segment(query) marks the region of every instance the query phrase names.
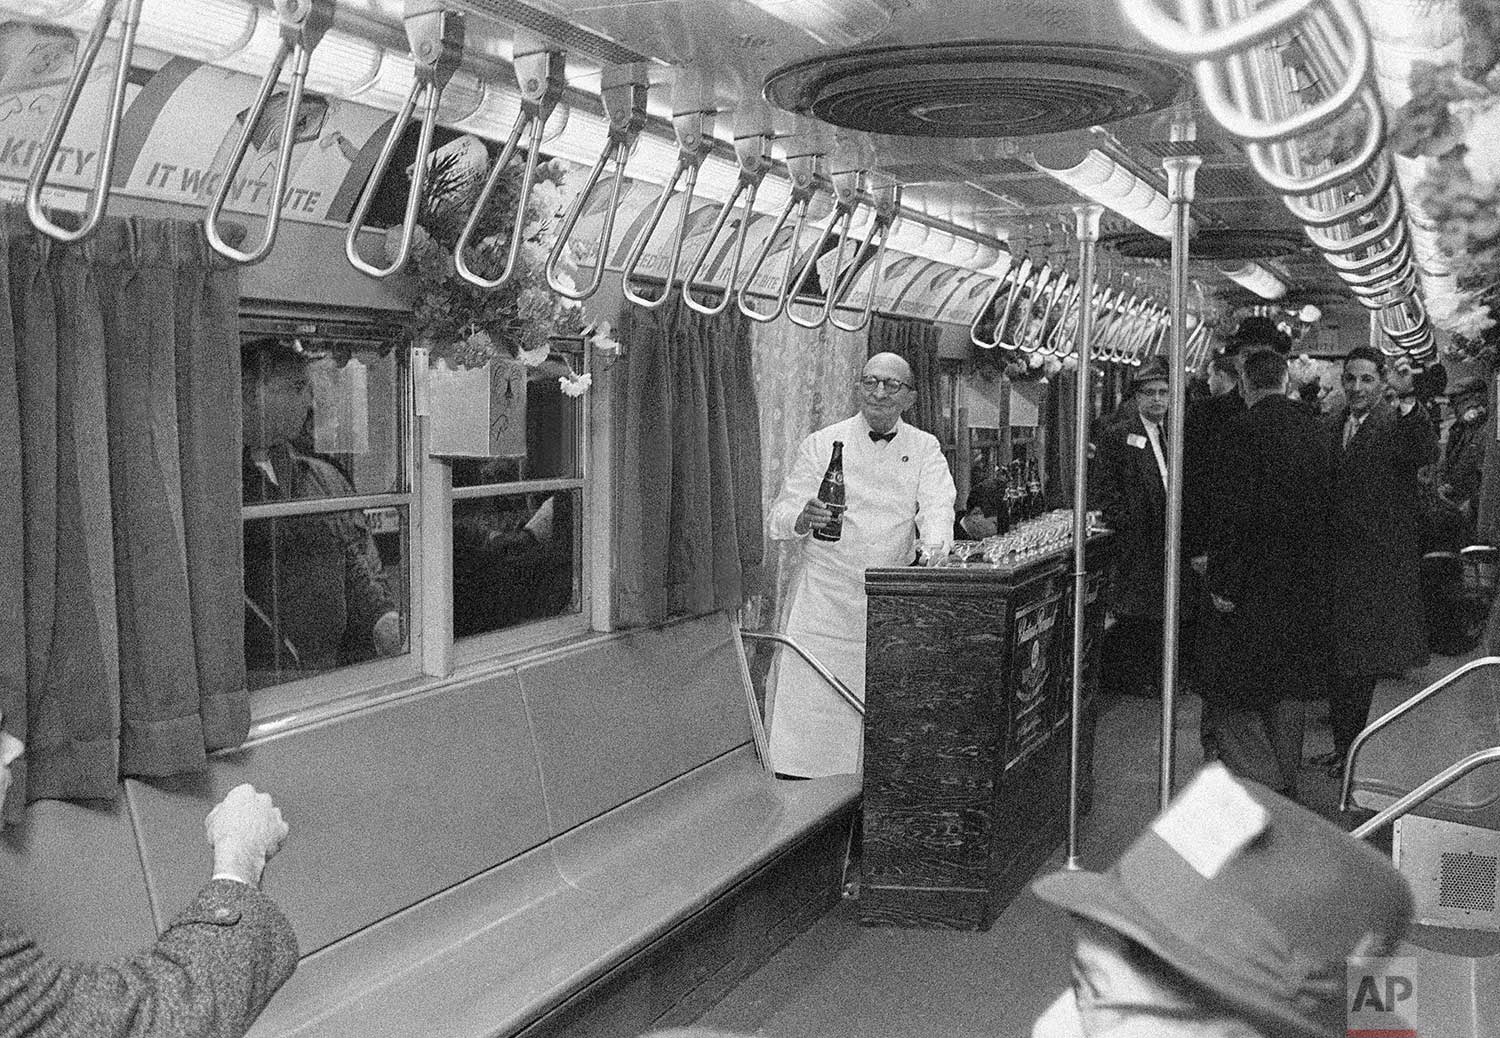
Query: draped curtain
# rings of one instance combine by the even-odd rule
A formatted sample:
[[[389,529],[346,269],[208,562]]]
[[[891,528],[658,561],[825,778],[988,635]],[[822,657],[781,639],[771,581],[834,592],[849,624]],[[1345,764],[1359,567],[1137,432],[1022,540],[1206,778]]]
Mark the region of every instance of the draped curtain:
[[[830,324],[808,330],[788,320],[754,324],[751,331],[754,383],[761,406],[759,434],[763,452],[762,467],[763,507],[768,513],[802,439],[813,431],[851,416],[858,410],[859,398],[855,384],[866,360],[866,333],[841,331]],[[793,572],[789,560],[796,547],[789,542],[772,542],[766,546],[761,594],[751,602],[745,620],[748,629],[773,625]],[[811,320],[816,314],[816,308],[794,303]]]
[[[611,386],[614,423],[614,536],[617,552],[613,611],[615,625],[622,628],[654,623],[676,614],[698,615],[718,610],[737,610],[758,585],[763,533],[758,409],[751,360],[749,321],[734,307],[712,317],[694,312],[676,296],[656,310],[626,304],[620,322],[624,356],[615,364]]]
[[[883,352],[894,353],[904,358],[911,366],[916,384],[917,398],[915,405],[902,416],[911,425],[937,436],[939,409],[938,353],[939,330],[933,322],[918,319],[877,315],[872,316],[869,328],[867,357]]]
[[[88,241],[66,247],[35,234],[18,208],[3,209],[0,315],[0,531],[0,625],[0,697],[5,729],[27,741],[22,788],[27,798],[112,798],[122,776],[161,776],[204,768],[206,751],[240,744],[248,732],[249,712],[243,672],[242,566],[239,515],[238,283],[236,272],[215,262],[198,225],[165,220],[108,219]]]

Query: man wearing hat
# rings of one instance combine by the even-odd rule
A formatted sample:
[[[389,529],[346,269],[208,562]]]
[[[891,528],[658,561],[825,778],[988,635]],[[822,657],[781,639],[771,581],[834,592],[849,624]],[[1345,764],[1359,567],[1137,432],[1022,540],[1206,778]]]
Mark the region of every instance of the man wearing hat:
[[[1475,520],[1487,438],[1482,432],[1486,423],[1488,390],[1485,381],[1478,377],[1469,377],[1458,382],[1447,395],[1455,418],[1450,426],[1437,482],[1438,494],[1463,515],[1470,530]]]
[[[1072,913],[1077,924],[1073,962],[1074,983],[1036,1020],[1032,1038],[1324,1038],[1345,1033],[1349,959],[1392,953],[1410,922],[1413,902],[1405,882],[1384,856],[1318,816],[1215,763],[1205,767],[1106,873],[1060,871],[1038,880],[1032,888],[1040,898]]]
[[[1156,357],[1134,370],[1133,387],[1137,413],[1104,431],[1099,441],[1099,505],[1108,526],[1116,532],[1116,570],[1108,604],[1117,622],[1104,637],[1102,677],[1109,692],[1154,696],[1160,685],[1163,608],[1163,580],[1167,462],[1166,420],[1169,401],[1169,373],[1165,361]]]

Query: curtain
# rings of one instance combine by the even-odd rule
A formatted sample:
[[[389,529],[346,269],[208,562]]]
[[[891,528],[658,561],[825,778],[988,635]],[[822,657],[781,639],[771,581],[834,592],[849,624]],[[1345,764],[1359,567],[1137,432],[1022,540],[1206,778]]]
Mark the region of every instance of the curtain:
[[[249,712],[243,672],[242,564],[239,519],[238,285],[236,272],[214,261],[198,225],[165,220],[108,219],[87,242],[65,247],[34,233],[19,208],[3,211],[0,320],[0,469],[11,491],[0,508],[0,582],[24,593],[5,596],[6,637],[0,640],[0,701],[6,729],[26,740],[25,798],[113,798],[123,776],[160,776],[203,769],[206,751],[238,745],[248,732]]]
[[[625,352],[613,369],[610,389],[614,417],[614,539],[618,550],[613,609],[615,625],[622,628],[653,624],[674,615],[699,615],[717,610],[737,610],[758,585],[763,533],[758,410],[750,354],[749,320],[733,307],[714,318],[695,313],[676,297],[656,310],[626,304],[619,320]]]
[[[917,390],[917,399],[914,405],[903,417],[909,424],[938,436],[939,396],[938,371],[938,349],[939,331],[933,322],[918,319],[872,315],[869,327],[868,357],[883,352],[894,353],[904,358],[912,368]]]
[[[762,406],[759,433],[762,450],[763,508],[769,512],[802,439],[813,431],[852,416],[860,407],[856,383],[866,359],[866,333],[841,331],[830,324],[807,330],[788,320],[754,324],[751,330],[754,382]],[[792,575],[791,557],[796,547],[785,541],[766,544],[761,594],[751,601],[745,614],[746,628],[772,627]],[[793,303],[811,320],[818,308]]]

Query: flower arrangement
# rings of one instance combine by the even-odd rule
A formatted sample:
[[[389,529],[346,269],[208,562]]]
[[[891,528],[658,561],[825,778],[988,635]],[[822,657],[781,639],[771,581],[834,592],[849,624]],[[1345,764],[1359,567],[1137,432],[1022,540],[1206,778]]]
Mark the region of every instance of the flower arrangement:
[[[465,134],[433,153],[413,234],[407,272],[416,284],[415,337],[433,356],[463,367],[480,366],[499,356],[512,356],[531,366],[543,362],[550,353],[552,337],[578,335],[583,325],[581,304],[554,292],[546,281],[545,262],[554,244],[568,196],[564,189],[566,168],[556,160],[539,161],[520,227],[514,225],[523,164],[513,162],[496,186],[479,217],[466,258],[470,269],[490,280],[502,272],[514,233],[522,237],[513,277],[496,289],[485,289],[458,276],[453,251],[493,161],[484,143]],[[560,275],[570,279],[574,272],[565,253]]]
[[[1427,299],[1429,316],[1437,326],[1454,334],[1449,353],[1461,359],[1481,359],[1492,364],[1500,353],[1494,310],[1500,302],[1500,0],[1460,0],[1459,10],[1466,27],[1462,62],[1439,65],[1416,63],[1410,78],[1411,98],[1395,116],[1390,145],[1403,156],[1427,158],[1426,171],[1413,196],[1414,206],[1437,227],[1440,247],[1451,260],[1457,291]]]

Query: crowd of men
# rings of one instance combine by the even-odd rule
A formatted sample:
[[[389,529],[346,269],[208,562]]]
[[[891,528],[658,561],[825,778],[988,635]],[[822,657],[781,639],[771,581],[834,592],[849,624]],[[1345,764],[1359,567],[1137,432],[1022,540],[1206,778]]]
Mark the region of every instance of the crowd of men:
[[[1190,404],[1184,417],[1182,542],[1184,555],[1182,673],[1204,695],[1202,736],[1206,756],[1295,799],[1308,702],[1326,699],[1334,749],[1311,762],[1336,771],[1366,720],[1378,679],[1402,674],[1427,660],[1421,577],[1422,554],[1436,546],[1455,550],[1473,539],[1484,453],[1487,388],[1481,378],[1459,380],[1446,395],[1452,414],[1444,450],[1439,448],[1440,409],[1418,393],[1433,380],[1367,346],[1354,349],[1340,361],[1338,389],[1291,383],[1287,336],[1264,318],[1250,318],[1210,367],[1208,393]],[[1096,431],[1099,505],[1117,534],[1117,562],[1103,672],[1111,692],[1157,695],[1161,668],[1168,368],[1146,363],[1133,374],[1134,401]]]

